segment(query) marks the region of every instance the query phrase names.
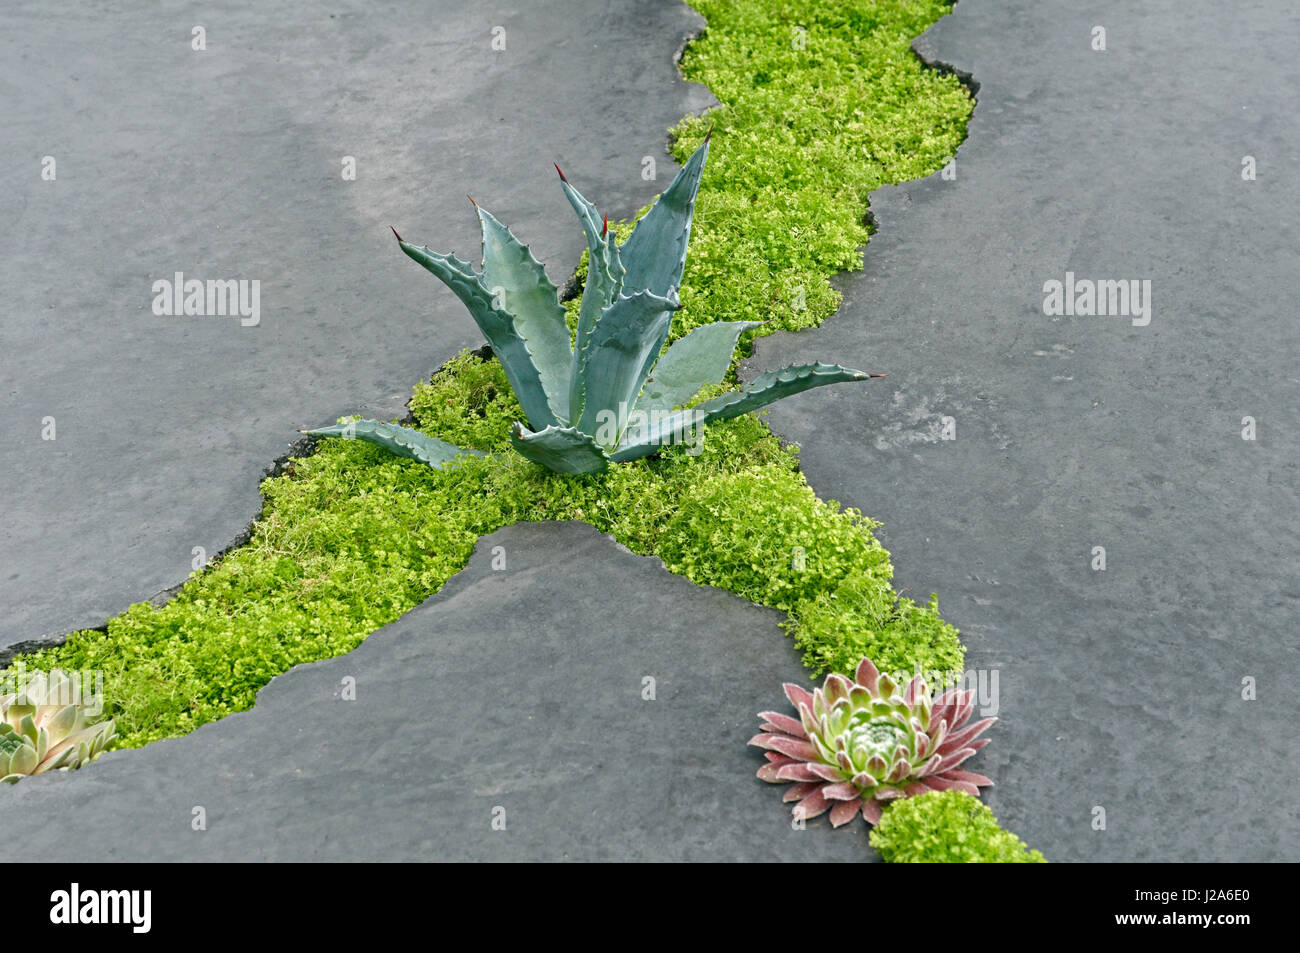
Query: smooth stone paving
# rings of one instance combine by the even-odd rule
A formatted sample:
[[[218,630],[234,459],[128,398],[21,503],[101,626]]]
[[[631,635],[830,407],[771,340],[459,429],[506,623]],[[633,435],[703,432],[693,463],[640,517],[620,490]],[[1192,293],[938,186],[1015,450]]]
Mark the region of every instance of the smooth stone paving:
[[[426,603],[377,633],[348,655],[296,668],[264,687],[254,709],[138,750],[110,752],[83,770],[24,780],[0,791],[0,824],[9,854],[31,861],[240,860],[861,861],[874,859],[864,823],[833,831],[825,815],[794,831],[781,787],[754,778],[762,754],[745,743],[757,730],[759,710],[789,710],[780,687],[785,680],[808,684],[797,653],[778,626],[782,614],[668,573],[657,559],[638,557],[585,523],[518,524],[480,539],[468,566]],[[207,829],[193,830],[199,807]],[[344,699],[352,679],[356,699]]]
[[[1300,136],[1295,95],[1300,14],[1279,3],[1153,2],[1095,12],[1063,0],[963,1],[914,46],[922,55],[973,75],[979,98],[951,180],[936,176],[873,193],[871,209],[880,228],[867,249],[864,272],[843,277],[844,307],[820,330],[762,340],[753,368],[819,358],[890,374],[883,382],[818,390],[776,404],[768,419],[782,436],[802,444],[803,467],[815,489],[884,521],[879,535],[894,556],[898,585],[919,599],[937,591],[944,616],[962,630],[970,666],[999,673],[999,716],[979,769],[998,781],[986,798],[1003,822],[1056,861],[1300,860],[1296,774],[1300,611],[1300,332],[1296,325]],[[1069,271],[1080,279],[1151,279],[1153,309],[1145,327],[1127,317],[1045,316],[1043,285]],[[1106,51],[1091,49],[1094,26],[1106,28]],[[1254,156],[1258,178],[1242,180],[1244,156]],[[1243,417],[1255,418],[1256,440],[1243,440]],[[1252,678],[1258,700],[1242,699]],[[1102,546],[1106,569],[1092,568]]]
[[[320,4],[140,4],[100,8],[11,0],[0,11],[0,194],[0,488],[6,510],[0,537],[0,648],[93,625],[184,580],[201,550],[210,557],[231,543],[258,512],[257,482],[304,428],[324,425],[347,413],[400,418],[412,385],[482,335],[454,296],[399,252],[389,230],[478,262],[479,236],[467,192],[512,227],[563,285],[585,245],[551,162],[613,217],[629,217],[665,186],[677,169],[665,152],[665,128],[714,102],[706,88],[680,80],[672,54],[704,21],[682,3],[635,0],[533,0],[507,8],[438,0],[386,4],[341,0]],[[153,282],[185,278],[259,281],[258,324],[243,327],[240,316],[156,316]],[[657,161],[657,179],[641,178],[646,155]],[[194,27],[203,27],[206,50],[194,50]],[[355,159],[355,181],[344,179],[346,156]]]

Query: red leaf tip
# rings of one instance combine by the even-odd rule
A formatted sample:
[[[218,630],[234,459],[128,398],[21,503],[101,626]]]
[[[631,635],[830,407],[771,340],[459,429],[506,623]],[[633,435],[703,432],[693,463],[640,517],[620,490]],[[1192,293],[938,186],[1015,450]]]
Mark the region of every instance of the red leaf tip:
[[[475,206],[475,208],[478,208],[477,203],[471,196],[467,194],[467,197],[471,203],[471,204]]]
[[[400,243],[404,241],[398,233],[396,232],[395,228],[390,225],[390,229],[393,233],[396,238]]]
[[[553,163],[554,166],[561,180],[567,183],[567,179],[557,163]]]

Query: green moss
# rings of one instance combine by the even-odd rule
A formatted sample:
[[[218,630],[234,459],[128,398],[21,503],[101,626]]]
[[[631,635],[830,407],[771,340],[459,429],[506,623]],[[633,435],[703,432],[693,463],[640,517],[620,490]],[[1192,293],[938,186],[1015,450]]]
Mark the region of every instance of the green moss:
[[[524,416],[499,364],[480,360],[470,353],[463,353],[444,366],[436,382],[423,382],[416,385],[409,407],[423,430],[438,435],[459,447],[489,451],[510,449],[509,430],[514,421],[523,420]]]
[[[940,0],[697,0],[693,4],[707,20],[707,33],[688,47],[681,64],[685,78],[706,84],[724,106],[701,117],[687,117],[676,129],[675,157],[684,161],[711,125],[715,136],[703,180],[690,252],[690,271],[674,333],[680,335],[703,323],[724,320],[770,321],[764,333],[815,326],[835,311],[840,299],[828,280],[837,271],[861,268],[868,192],[882,185],[925,176],[942,167],[960,144],[973,103],[956,77],[924,68],[910,50],[910,42],[950,8]]]
[[[108,632],[77,631],[63,645],[22,659],[29,668],[101,669],[122,746],[137,747],[250,707],[262,685],[292,666],[344,653],[427,598],[465,565],[477,537],[520,520],[584,519],[640,554],[659,556],[672,571],[787,612],[789,629],[814,673],[851,670],[865,653],[887,669],[959,669],[963,648],[936,610],[896,596],[889,559],[863,514],[817,498],[799,473],[796,449],[786,448],[752,415],[711,426],[698,456],[683,447],[597,475],[567,478],[532,465],[508,449],[509,424],[522,416],[499,365],[465,352],[415,390],[410,407],[420,429],[453,443],[490,452],[441,473],[360,442],[330,440],[262,486],[266,506],[249,543],[192,577],[172,602],[160,608],[140,603],[108,623]],[[955,152],[973,104],[957,79],[923,68],[910,51],[910,40],[948,10],[943,0],[698,0],[709,32],[690,46],[682,64],[686,77],[709,85],[724,106],[679,124],[673,152],[683,160],[715,125],[673,337],[711,321],[766,320],[759,333],[815,326],[839,305],[828,279],[838,270],[860,267],[869,190],[934,172]],[[626,239],[631,223],[610,223]]]
[[[886,861],[901,863],[1045,863],[1045,859],[1039,851],[1030,849],[1015,835],[1000,828],[990,808],[972,796],[958,791],[947,791],[926,794],[892,802],[885,810],[880,823],[869,834],[870,843]]]
[[[682,447],[596,475],[569,478],[537,467],[508,449],[503,433],[519,411],[499,363],[463,353],[417,390],[410,405],[420,428],[463,446],[497,452],[437,472],[360,441],[324,440],[312,455],[294,462],[288,473],[264,482],[265,509],[249,543],[191,579],[173,601],[160,608],[141,603],[109,622],[108,632],[78,631],[63,645],[24,659],[29,668],[102,669],[111,712],[118,718],[119,746],[133,747],[178,734],[252,705],[258,691],[271,677],[296,665],[350,651],[370,632],[423,602],[466,564],[477,537],[518,521],[583,520],[613,535],[637,554],[658,556],[674,571],[800,617],[822,620],[856,578],[872,603],[845,603],[880,616],[882,644],[891,643],[890,665],[952,668],[962,652],[954,631],[934,613],[906,626],[910,603],[895,600],[888,555],[871,535],[872,523],[856,512],[817,499],[798,471],[795,449],[783,447],[757,417],[747,416],[709,427],[697,456]],[[857,660],[843,650],[808,654],[849,671]]]
[[[851,673],[863,657],[871,658],[882,671],[912,672],[919,661],[922,671],[957,672],[964,668],[964,650],[957,638],[957,631],[939,616],[936,596],[925,606],[917,606],[912,600],[897,596],[888,583],[890,576],[861,567],[847,573],[837,585],[802,604],[787,627],[804,653],[804,662],[811,670]]]

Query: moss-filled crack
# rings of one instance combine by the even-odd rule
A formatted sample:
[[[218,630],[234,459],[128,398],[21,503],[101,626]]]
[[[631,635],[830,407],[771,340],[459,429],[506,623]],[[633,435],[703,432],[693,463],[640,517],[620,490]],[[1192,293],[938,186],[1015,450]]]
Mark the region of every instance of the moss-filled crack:
[[[865,654],[884,669],[960,670],[964,649],[934,603],[918,605],[894,592],[889,555],[873,536],[871,519],[816,496],[799,471],[797,448],[785,447],[753,414],[710,427],[698,456],[681,447],[589,477],[558,476],[528,462],[509,449],[509,425],[522,416],[499,363],[467,351],[416,388],[410,406],[414,425],[430,435],[490,454],[437,472],[358,441],[326,441],[263,482],[264,509],[245,543],[190,579],[166,604],[137,603],[103,629],[74,632],[63,644],[20,658],[27,667],[101,670],[122,746],[136,747],[251,707],[261,686],[293,666],[349,652],[368,635],[426,600],[467,563],[477,538],[514,522],[583,519],[639,554],[658,556],[671,571],[788,613],[787,626],[813,672],[850,671]],[[722,106],[686,119],[674,130],[673,155],[684,160],[713,126],[713,150],[701,188],[674,338],[712,321],[765,321],[759,333],[815,327],[839,307],[832,274],[861,267],[870,190],[933,173],[956,152],[973,105],[969,90],[955,74],[924,67],[910,42],[950,8],[944,0],[694,0],[709,26],[683,50],[682,74],[709,86]]]

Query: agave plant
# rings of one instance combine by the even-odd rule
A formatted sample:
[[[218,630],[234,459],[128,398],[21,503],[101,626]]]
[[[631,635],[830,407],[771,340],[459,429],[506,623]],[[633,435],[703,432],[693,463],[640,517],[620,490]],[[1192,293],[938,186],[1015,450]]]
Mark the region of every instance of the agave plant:
[[[967,726],[974,704],[974,692],[950,688],[933,701],[923,677],[917,674],[901,692],[897,682],[863,658],[852,681],[839,673],[828,676],[823,687],[810,693],[794,684],[784,684],[785,694],[798,711],[798,719],[775,712],[760,713],[762,731],[748,743],[768,750],[757,777],[772,783],[795,782],[783,799],[797,802],[792,810],[796,817],[813,818],[829,810],[832,826],[842,826],[861,813],[870,825],[879,822],[884,802],[934,791],[957,790],[976,796],[992,780],[958,767],[989,741],[976,737],[997,719],[989,717]]]
[[[115,736],[113,720],[99,721],[87,711],[98,708],[98,698],[78,699],[77,685],[62,672],[55,670],[48,673],[32,673],[21,691],[0,696],[0,781],[14,783],[22,777],[37,775],[53,770],[75,769],[95,759]]]
[[[884,376],[820,363],[796,365],[762,375],[741,389],[681,410],[702,389],[722,381],[740,335],[758,322],[719,322],[698,328],[676,341],[661,355],[676,310],[697,193],[709,147],[708,136],[621,247],[604,218],[569,182],[557,165],[563,191],[579,218],[589,248],[589,264],[575,335],[571,335],[556,289],[531,251],[491,214],[474,203],[482,227],[482,269],[477,272],[468,262],[409,243],[394,231],[402,251],[444,282],[466,305],[501,364],[528,423],[515,422],[510,438],[520,454],[559,473],[599,473],[611,464],[647,456],[668,445],[694,441],[704,424],[755,410],[781,398],[826,384]],[[398,425],[364,420],[304,433],[361,438],[439,469],[466,451]]]

